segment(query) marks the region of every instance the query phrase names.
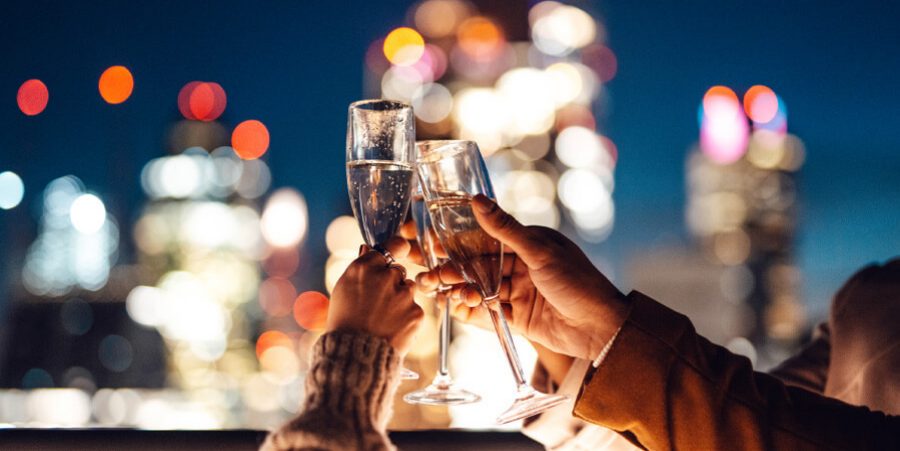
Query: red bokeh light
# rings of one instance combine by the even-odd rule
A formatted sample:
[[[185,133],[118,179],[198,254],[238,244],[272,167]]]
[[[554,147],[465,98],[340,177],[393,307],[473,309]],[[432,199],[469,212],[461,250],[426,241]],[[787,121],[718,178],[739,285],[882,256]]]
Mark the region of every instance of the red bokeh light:
[[[743,103],[744,109],[748,117],[756,123],[764,124],[773,120],[778,112],[779,104],[778,99],[773,90],[766,86],[762,85],[755,85],[748,89],[744,96]]]
[[[28,116],[34,116],[41,113],[47,106],[49,99],[49,92],[47,87],[41,80],[35,79],[30,79],[23,83],[20,87],[17,93],[17,104],[22,113]]]
[[[232,134],[232,147],[240,158],[250,160],[259,158],[268,150],[270,139],[268,130],[263,123],[257,120],[247,120],[237,125]]]
[[[597,75],[600,81],[604,83],[611,81],[617,73],[618,67],[618,63],[616,55],[609,47],[599,44],[595,44],[587,47],[582,50],[582,59],[585,65],[591,68]]]
[[[184,117],[191,120],[207,121],[212,121],[218,119],[225,110],[227,103],[227,96],[222,86],[214,82],[208,82],[192,81],[185,85],[180,91],[178,97],[178,106],[179,110]]]
[[[276,346],[285,347],[289,349],[293,349],[293,343],[289,336],[282,332],[271,330],[262,333],[256,341],[256,352],[257,358],[260,358],[265,351]]]
[[[320,330],[324,329],[327,320],[329,299],[324,294],[314,291],[307,291],[299,295],[296,300],[293,307],[293,313],[295,321],[302,327],[308,330]]]
[[[104,71],[101,75],[98,84],[98,88],[102,98],[109,104],[120,104],[127,100],[133,92],[134,82],[132,73],[125,66],[111,66]]]
[[[291,313],[294,300],[297,294],[295,288],[291,282],[286,279],[277,277],[270,277],[260,284],[258,295],[258,300],[263,310],[269,315],[275,317],[280,317],[285,316]]]

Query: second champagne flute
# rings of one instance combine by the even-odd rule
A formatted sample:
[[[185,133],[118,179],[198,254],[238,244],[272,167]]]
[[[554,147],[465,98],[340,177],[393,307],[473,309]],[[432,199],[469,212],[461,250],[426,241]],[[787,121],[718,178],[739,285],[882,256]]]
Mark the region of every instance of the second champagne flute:
[[[387,241],[396,234],[406,218],[410,203],[414,173],[412,165],[415,153],[415,123],[411,106],[400,102],[385,100],[363,100],[351,104],[349,108],[346,150],[348,192],[354,214],[367,245],[384,254],[389,264],[394,262],[393,258],[384,246]],[[401,368],[401,379],[418,379],[418,374],[405,368]]]
[[[437,373],[431,384],[424,388],[404,395],[404,401],[414,404],[439,405],[453,405],[473,403],[481,400],[480,396],[456,386],[449,371],[449,349],[451,338],[451,320],[449,300],[449,287],[441,283],[434,292],[430,293],[438,304],[442,304],[439,343],[439,365]],[[433,270],[447,260],[439,257],[436,248],[438,239],[433,230],[431,219],[424,198],[421,186],[418,182],[412,202],[412,214],[416,225],[417,241],[423,257],[424,262],[429,270]],[[428,152],[432,145],[443,141],[424,141],[416,144],[420,154]]]
[[[474,284],[482,296],[484,306],[488,311],[516,383],[516,397],[513,405],[496,419],[501,424],[529,417],[566,401],[565,396],[540,393],[527,383],[509,328],[500,305],[499,294],[502,277],[503,248],[501,243],[486,233],[478,223],[472,210],[471,197],[479,193],[494,198],[486,167],[476,144],[471,141],[445,141],[443,145],[418,158],[416,164],[419,178],[435,230],[451,261],[469,283]]]

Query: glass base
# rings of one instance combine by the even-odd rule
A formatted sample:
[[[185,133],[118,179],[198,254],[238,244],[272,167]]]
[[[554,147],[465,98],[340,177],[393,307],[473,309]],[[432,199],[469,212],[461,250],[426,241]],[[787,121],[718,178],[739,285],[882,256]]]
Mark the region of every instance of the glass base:
[[[478,395],[463,389],[456,387],[449,379],[438,376],[428,387],[406,394],[403,399],[408,403],[413,404],[438,405],[456,405],[473,403],[480,401],[481,397]]]
[[[419,374],[413,371],[408,369],[405,367],[401,367],[400,372],[400,379],[403,380],[417,380],[420,378]]]
[[[512,406],[496,418],[497,424],[504,424],[530,417],[563,403],[568,399],[563,395],[554,395],[544,394],[531,389],[517,397]]]

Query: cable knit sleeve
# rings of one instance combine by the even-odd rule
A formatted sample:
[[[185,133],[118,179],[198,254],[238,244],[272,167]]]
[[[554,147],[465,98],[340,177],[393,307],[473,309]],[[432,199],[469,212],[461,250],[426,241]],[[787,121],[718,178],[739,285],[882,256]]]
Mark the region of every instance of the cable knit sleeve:
[[[299,415],[269,435],[261,447],[261,451],[306,450],[395,450],[386,433],[386,425],[390,416],[391,402],[399,381],[400,357],[386,340],[363,333],[346,331],[337,331],[324,334],[314,345],[311,365],[306,381],[305,405]]]

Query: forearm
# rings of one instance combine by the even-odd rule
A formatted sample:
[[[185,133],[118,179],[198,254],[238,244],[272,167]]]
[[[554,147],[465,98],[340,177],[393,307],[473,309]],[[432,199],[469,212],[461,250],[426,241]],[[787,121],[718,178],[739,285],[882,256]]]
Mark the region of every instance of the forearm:
[[[387,341],[364,333],[338,331],[324,334],[314,346],[312,361],[306,380],[306,392],[304,410],[296,417],[268,436],[261,449],[265,451],[339,449],[394,450],[386,434],[385,427],[390,414],[391,402],[399,380],[398,371],[400,358]]]
[[[588,371],[575,410],[576,416],[621,432],[645,448],[658,450],[689,449],[896,449],[900,443],[900,420],[813,394],[805,390],[787,387],[773,377],[753,371],[749,361],[709,342],[697,334],[687,318],[638,293],[631,293],[633,307],[610,352],[599,368]]]

